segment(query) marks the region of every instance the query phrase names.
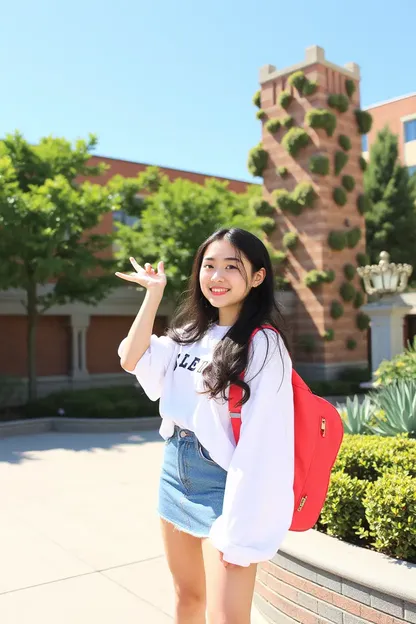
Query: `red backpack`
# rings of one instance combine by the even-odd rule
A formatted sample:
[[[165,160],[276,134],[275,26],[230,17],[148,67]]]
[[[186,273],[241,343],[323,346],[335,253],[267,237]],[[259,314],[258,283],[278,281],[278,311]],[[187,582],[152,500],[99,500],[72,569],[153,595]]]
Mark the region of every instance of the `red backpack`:
[[[318,519],[326,498],[332,468],[334,464],[343,439],[343,426],[341,418],[335,407],[327,401],[313,394],[301,377],[293,369],[292,378],[294,401],[295,466],[294,479],[294,487],[295,505],[290,531],[305,531],[313,527]],[[242,398],[242,388],[231,384],[229,395],[228,405],[235,439],[237,444],[239,439],[241,426],[241,406],[236,405]],[[271,329],[277,333],[275,327],[265,325],[252,332],[251,341],[260,329]]]

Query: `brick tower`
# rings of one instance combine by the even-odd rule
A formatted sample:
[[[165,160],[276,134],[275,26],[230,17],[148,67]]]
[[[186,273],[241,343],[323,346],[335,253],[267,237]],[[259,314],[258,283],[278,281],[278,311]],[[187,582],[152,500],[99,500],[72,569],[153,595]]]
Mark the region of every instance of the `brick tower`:
[[[316,45],[307,49],[305,61],[281,71],[268,64],[260,70],[261,89],[255,102],[260,109],[257,115],[262,123],[262,142],[254,151],[254,163],[263,162],[256,174],[264,176],[263,196],[275,209],[273,216],[277,226],[271,237],[275,248],[287,251],[285,274],[293,289],[295,298],[292,331],[296,369],[308,379],[332,379],[348,366],[367,366],[367,319],[359,310],[363,297],[360,281],[355,270],[365,254],[365,226],[364,213],[366,201],[363,191],[363,170],[365,166],[361,157],[361,133],[365,133],[370,122],[368,114],[360,110],[359,68],[354,62],[341,67],[326,61],[324,50]]]

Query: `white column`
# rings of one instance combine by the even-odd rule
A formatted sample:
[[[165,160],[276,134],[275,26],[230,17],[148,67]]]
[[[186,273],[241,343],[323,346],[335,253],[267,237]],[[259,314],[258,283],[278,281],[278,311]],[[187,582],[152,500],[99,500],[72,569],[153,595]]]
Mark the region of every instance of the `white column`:
[[[90,320],[90,316],[87,314],[75,313],[71,315],[72,343],[71,375],[73,379],[86,379],[89,375],[87,368],[86,353],[86,333]]]
[[[413,306],[405,304],[396,297],[387,297],[378,302],[365,305],[361,309],[371,318],[371,346],[373,377],[380,364],[384,360],[391,360],[394,356],[403,352],[405,348],[403,336],[403,328],[404,318],[411,310]]]

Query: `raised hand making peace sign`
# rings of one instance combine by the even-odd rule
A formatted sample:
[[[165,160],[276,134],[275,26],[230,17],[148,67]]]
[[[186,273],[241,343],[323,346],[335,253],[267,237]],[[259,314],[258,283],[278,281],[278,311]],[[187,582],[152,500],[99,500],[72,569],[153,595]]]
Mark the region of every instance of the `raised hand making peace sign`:
[[[145,264],[144,268],[137,263],[135,259],[131,257],[130,261],[136,272],[130,273],[126,273],[116,272],[115,275],[120,278],[138,284],[148,290],[159,290],[163,292],[167,282],[167,279],[164,270],[164,265],[162,261],[158,263],[157,271],[148,263]]]

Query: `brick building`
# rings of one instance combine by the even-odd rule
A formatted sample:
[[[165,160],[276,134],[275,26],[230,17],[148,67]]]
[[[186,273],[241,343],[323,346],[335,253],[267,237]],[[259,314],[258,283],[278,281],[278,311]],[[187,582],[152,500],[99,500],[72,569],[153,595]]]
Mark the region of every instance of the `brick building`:
[[[365,109],[369,111],[373,118],[373,123],[371,131],[368,135],[363,136],[362,147],[363,155],[368,158],[369,154],[369,150],[379,131],[387,125],[393,133],[398,136],[399,155],[402,163],[407,166],[410,174],[416,173],[416,93],[403,96],[373,105]]]

